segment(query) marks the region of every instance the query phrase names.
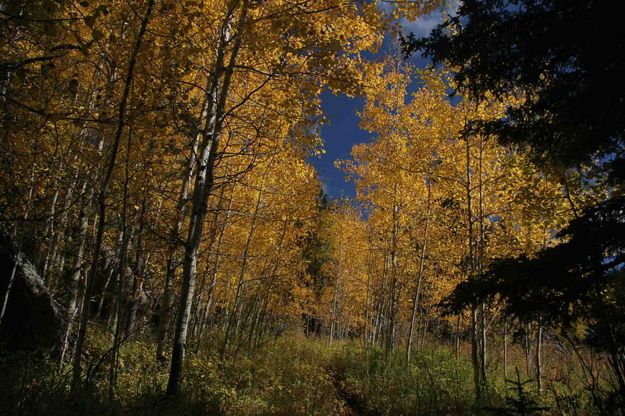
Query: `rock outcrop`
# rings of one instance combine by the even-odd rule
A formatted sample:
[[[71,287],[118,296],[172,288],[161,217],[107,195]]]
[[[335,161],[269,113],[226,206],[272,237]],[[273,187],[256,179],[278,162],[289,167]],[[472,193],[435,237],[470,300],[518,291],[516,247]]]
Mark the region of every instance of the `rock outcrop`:
[[[58,347],[61,337],[64,313],[61,305],[54,300],[34,266],[21,254],[16,256],[14,246],[6,235],[0,235],[0,301],[4,298],[15,266],[15,272],[8,298],[7,306],[0,327],[0,344],[9,351],[41,349],[51,350]],[[17,256],[17,265],[14,263]]]

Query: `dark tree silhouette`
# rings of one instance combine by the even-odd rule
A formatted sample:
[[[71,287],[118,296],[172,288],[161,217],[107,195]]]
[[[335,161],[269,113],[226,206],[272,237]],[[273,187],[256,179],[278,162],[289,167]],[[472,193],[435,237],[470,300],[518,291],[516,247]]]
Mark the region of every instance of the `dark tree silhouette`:
[[[625,126],[625,83],[621,82],[625,66],[625,27],[620,23],[619,1],[610,0],[466,0],[462,4],[457,15],[436,28],[428,38],[416,39],[412,36],[403,38],[403,49],[407,55],[419,50],[436,64],[444,63],[454,70],[459,89],[478,99],[489,93],[499,96],[523,93],[526,100],[520,108],[510,108],[505,118],[485,124],[474,124],[473,128],[496,134],[503,142],[528,145],[538,157],[569,166],[581,162],[596,162],[602,155],[618,162],[602,160],[622,173],[623,134]]]
[[[590,326],[585,341],[608,354],[617,380],[621,406],[625,398],[625,330],[624,326],[625,306],[623,291],[625,279],[625,198],[622,191],[625,180],[625,84],[622,79],[625,62],[625,27],[619,22],[618,1],[610,0],[465,0],[456,15],[437,27],[428,38],[417,39],[412,35],[402,38],[402,47],[407,56],[418,50],[436,64],[444,63],[453,69],[458,90],[479,101],[489,95],[497,97],[522,96],[525,100],[519,107],[509,108],[505,116],[495,121],[470,123],[465,134],[478,133],[496,136],[502,142],[530,151],[540,165],[568,169],[584,167],[601,173],[610,191],[608,198],[585,211],[559,234],[565,243],[545,249],[532,259],[526,257],[503,259],[493,264],[486,273],[460,285],[444,304],[453,311],[496,298],[504,301],[508,314],[524,321],[569,325],[583,320]],[[589,186],[596,180],[586,178]]]

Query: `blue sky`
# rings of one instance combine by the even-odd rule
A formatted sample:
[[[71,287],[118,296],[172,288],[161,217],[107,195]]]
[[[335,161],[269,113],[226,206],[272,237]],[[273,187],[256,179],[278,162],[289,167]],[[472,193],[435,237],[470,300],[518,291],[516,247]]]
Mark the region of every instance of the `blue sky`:
[[[328,92],[324,92],[321,97],[322,101],[322,109],[329,122],[321,128],[321,135],[324,140],[326,153],[317,158],[311,158],[310,162],[315,166],[326,193],[332,198],[339,198],[344,197],[351,198],[355,197],[355,187],[353,182],[345,180],[344,174],[334,166],[334,161],[338,159],[350,159],[351,148],[355,144],[371,141],[371,137],[369,133],[360,129],[357,112],[361,110],[364,102],[362,98],[350,98],[344,95],[336,96]],[[442,21],[442,13],[440,9],[421,17],[414,22],[402,21],[403,32],[408,33],[413,32],[417,38],[428,35],[433,28]],[[376,58],[381,58],[390,51],[390,38],[384,41],[384,45]],[[415,57],[412,62],[419,67],[424,67],[427,62],[419,57]]]
[[[346,182],[343,173],[334,167],[334,161],[338,159],[349,159],[352,146],[355,144],[370,141],[370,134],[358,128],[359,120],[357,114],[362,108],[364,102],[362,98],[350,98],[344,95],[336,96],[326,91],[322,96],[322,109],[330,122],[321,128],[321,135],[324,140],[326,153],[320,157],[310,160],[318,171],[319,179],[323,182],[325,192],[333,198],[355,196],[355,190],[353,182]]]

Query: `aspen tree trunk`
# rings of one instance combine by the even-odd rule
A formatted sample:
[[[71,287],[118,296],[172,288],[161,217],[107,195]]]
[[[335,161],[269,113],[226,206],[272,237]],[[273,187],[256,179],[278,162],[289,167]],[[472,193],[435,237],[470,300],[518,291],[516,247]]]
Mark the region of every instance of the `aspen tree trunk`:
[[[185,247],[182,288],[180,302],[178,310],[170,370],[167,388],[167,394],[171,396],[177,396],[180,392],[190,311],[194,294],[198,252],[207,210],[208,198],[213,186],[213,175],[221,134],[226,101],[231,78],[241,41],[241,37],[236,35],[228,66],[224,65],[226,48],[231,39],[230,28],[239,0],[233,0],[229,4],[225,19],[220,29],[220,36],[217,49],[217,55],[210,83],[209,96],[206,112],[208,116],[202,133],[198,162],[194,182],[190,222]],[[238,24],[238,34],[246,18],[248,1],[244,0]]]
[[[508,357],[508,349],[507,345],[508,329],[507,320],[508,319],[504,318],[503,327],[503,363],[504,381],[508,379],[507,367]]]
[[[427,317],[427,310],[423,315],[424,322],[423,323],[423,329],[420,344],[419,346],[420,350],[423,350],[426,337],[430,321]]]
[[[175,223],[170,236],[171,240],[166,269],[165,283],[163,293],[161,300],[161,308],[159,318],[156,354],[157,361],[164,363],[166,359],[164,352],[167,340],[172,306],[171,305],[171,299],[175,275],[179,262],[178,253],[180,236],[182,232],[184,218],[186,214],[190,183],[192,179],[194,165],[196,156],[198,141],[196,136],[193,143],[192,148],[183,178],[183,181],[176,209],[176,216]]]
[[[336,329],[338,316],[339,302],[340,293],[342,285],[341,284],[341,278],[343,262],[343,255],[344,251],[343,246],[339,246],[339,254],[337,267],[336,274],[336,278],[335,289],[333,295],[332,306],[332,310],[329,335],[328,342],[328,346],[332,343]]]
[[[86,212],[89,203],[85,199],[82,203],[79,219],[79,230],[75,245],[75,250],[73,254],[73,262],[70,274],[70,279],[69,283],[70,295],[67,311],[65,326],[63,335],[59,360],[59,367],[63,364],[69,343],[69,338],[74,320],[78,311],[78,301],[79,283],[82,269],[85,245],[88,228],[88,216]],[[84,183],[82,192],[84,192]]]
[[[121,137],[125,123],[126,109],[132,83],[137,56],[150,18],[155,0],[148,0],[146,12],[142,20],[130,58],[122,95],[119,104],[118,121],[105,175],[98,195],[98,225],[90,272],[86,283],[85,294],[73,360],[72,389],[75,393],[80,385],[82,371],[81,367],[83,347],[86,339],[90,310],[90,304],[94,281],[97,274],[98,262],[101,250],[106,216],[106,203],[119,148]]]
[[[224,289],[224,299],[226,300],[225,305],[221,308],[223,315],[220,320],[221,320],[220,325],[221,323],[221,329],[225,334],[226,327],[230,318],[231,292],[233,288],[231,283],[231,279],[226,279]]]
[[[472,206],[472,184],[471,161],[470,141],[468,136],[466,139],[466,184],[467,210],[467,236],[469,264],[469,268],[468,272],[469,278],[474,273],[474,248]],[[482,398],[480,369],[478,348],[479,350],[477,320],[478,322],[477,310],[477,306],[472,306],[471,315],[471,355],[473,371],[474,385],[476,396],[476,401],[480,402]]]
[[[455,345],[455,351],[456,361],[460,360],[459,359],[460,353],[460,347],[461,327],[461,316],[459,313],[457,316],[456,324]]]
[[[429,225],[431,209],[431,203],[430,199],[431,195],[431,190],[429,182],[427,185],[427,209],[424,229],[423,244],[421,250],[419,262],[419,268],[417,276],[417,284],[413,301],[413,308],[409,331],[406,353],[406,363],[410,364],[410,359],[417,311],[420,298],[420,293],[424,269],[425,257],[427,252],[428,238]]]
[[[260,318],[259,319],[261,323],[260,329],[257,333],[255,344],[256,347],[259,347],[262,343],[264,341],[266,332],[269,325],[269,321],[270,321],[267,317],[268,313],[269,293],[267,292],[262,306]]]
[[[64,195],[64,201],[62,207],[62,212],[58,222],[57,231],[54,235],[50,244],[50,249],[48,253],[42,274],[47,277],[52,272],[57,269],[57,261],[62,235],[64,240],[66,240],[69,234],[68,227],[66,227],[68,214],[74,189],[78,184],[78,172],[77,172]],[[80,194],[82,199],[84,191]],[[80,214],[79,216],[79,220],[78,224],[80,224]],[[76,160],[77,156],[73,159]]]
[[[389,324],[386,339],[385,354],[387,358],[394,348],[394,338],[397,315],[397,306],[398,301],[397,297],[398,275],[398,256],[397,252],[398,246],[398,236],[399,206],[395,201],[393,207],[393,212],[391,236],[391,268],[392,266],[389,305]]]
[[[370,298],[371,285],[372,261],[372,254],[370,249],[368,252],[367,284],[366,288],[365,307],[365,315],[364,338],[363,342],[364,344],[364,348],[367,348],[369,341],[369,332],[368,330],[370,322],[370,312],[369,308]],[[371,246],[371,241],[369,241],[369,245]]]
[[[109,371],[109,398],[113,400],[114,394],[114,390],[117,378],[117,370],[119,362],[119,349],[121,346],[121,341],[123,330],[125,326],[125,310],[124,289],[127,277],[127,261],[130,242],[133,232],[133,227],[127,224],[126,216],[126,212],[122,212],[122,234],[123,232],[122,242],[119,254],[119,260],[116,284],[116,307],[113,345],[111,351],[111,363]]]
[[[213,303],[214,290],[217,283],[218,272],[220,264],[222,243],[231,213],[232,205],[234,198],[234,185],[233,187],[230,196],[226,213],[222,226],[220,228],[219,236],[217,240],[217,245],[214,251],[214,262],[211,271],[211,282],[208,289],[207,300],[205,307],[204,306],[203,319],[198,336],[198,340],[201,339],[203,333],[208,325],[208,321]]]
[[[47,283],[48,272],[51,256],[53,250],[52,245],[56,239],[57,232],[55,232],[55,225],[56,207],[59,194],[58,187],[54,194],[52,201],[50,205],[50,210],[48,214],[49,217],[47,221],[43,235],[48,240],[48,244],[46,252],[41,270],[41,276],[43,281]]]
[[[486,349],[487,337],[487,328],[485,314],[486,316],[486,307],[483,302],[480,306],[480,333],[481,337],[480,342],[480,366],[482,382],[484,391],[488,397],[489,392],[488,389],[487,366],[487,353]]]
[[[397,183],[395,183],[393,191],[392,221],[391,230],[391,246],[390,250],[391,262],[391,279],[389,303],[389,320],[385,343],[385,354],[386,359],[394,349],[396,328],[397,324],[397,313],[399,300],[398,287],[399,283],[398,250],[398,240],[400,207],[396,198],[397,194]],[[399,110],[403,104],[403,96],[399,89],[397,89],[395,110],[399,112]],[[398,46],[396,61],[396,71],[401,73],[401,67],[402,61],[400,51]],[[396,129],[396,121],[393,117],[393,129]]]
[[[380,328],[381,328],[381,305],[378,303],[376,310],[372,331],[371,338],[372,344],[376,345],[378,344]]]
[[[332,305],[332,310],[328,343],[329,347],[331,345],[334,338],[335,329],[337,324],[336,323],[338,312],[338,299],[339,287],[337,283],[334,290]]]
[[[132,128],[129,128],[128,132],[126,150],[126,155],[124,167],[124,178],[121,222],[122,242],[118,258],[119,258],[117,282],[116,286],[117,308],[114,332],[113,345],[111,349],[111,362],[109,370],[109,400],[113,400],[114,396],[114,392],[117,380],[117,370],[119,363],[119,350],[121,346],[122,331],[126,324],[125,320],[124,305],[125,307],[124,289],[127,277],[126,275],[127,271],[128,255],[133,227],[128,224],[128,192],[130,177],[130,149],[132,141]]]
[[[528,378],[532,378],[531,361],[531,351],[530,328],[530,324],[526,322],[525,329],[525,336],[524,340],[525,342],[524,349],[526,361],[526,374]]]
[[[149,204],[147,200],[143,199],[142,204],[141,215],[139,221],[139,228],[137,234],[137,238],[135,250],[135,264],[133,276],[133,281],[129,304],[128,313],[125,329],[126,337],[130,338],[134,336],[136,329],[136,323],[139,304],[138,300],[143,287],[143,272],[145,268],[147,256],[145,255],[144,240],[146,216],[149,208]]]
[[[476,306],[473,306],[471,312],[471,357],[472,359],[474,383],[476,391],[476,400],[479,402],[482,398],[482,388],[479,355],[478,325],[478,311]]]
[[[480,134],[479,141],[478,176],[478,194],[479,202],[478,206],[479,222],[479,239],[477,265],[477,270],[480,274],[483,270],[485,258],[485,246],[486,242],[485,238],[484,213],[483,173],[484,139]],[[481,380],[483,389],[488,398],[489,393],[488,388],[486,347],[487,339],[486,312],[486,304],[482,301],[480,307],[480,332],[481,336],[480,343],[480,358]]]
[[[378,306],[376,316],[376,320],[374,336],[374,343],[380,340],[383,327],[384,313],[386,306],[386,296],[385,296],[387,284],[388,268],[388,254],[385,249],[384,255],[383,278],[382,287],[380,293],[378,297]]]
[[[204,270],[200,275],[200,284],[192,303],[191,311],[190,332],[190,336],[196,347],[196,353],[200,345],[200,334],[203,324],[204,326],[205,312],[206,312],[205,308],[207,303],[204,299],[204,293],[206,290],[206,283],[208,280],[208,276],[211,274],[210,259],[209,255],[206,261],[207,265]],[[208,250],[212,250],[212,245],[211,243]],[[212,235],[211,238],[215,238]]]
[[[475,247],[473,209],[473,183],[472,178],[473,174],[471,164],[471,149],[470,138],[466,137],[466,185],[467,207],[468,250],[469,264],[469,276],[473,276],[475,272],[481,270],[483,258],[484,235],[483,218],[482,173],[481,169],[482,160],[483,145],[480,140],[480,150],[478,180],[479,193],[478,197],[479,223],[480,226],[477,245],[478,252],[476,259]],[[477,304],[472,306],[471,315],[471,353],[474,376],[474,382],[476,393],[476,401],[482,401],[484,395],[487,391],[486,384],[485,347],[486,341],[485,308],[483,302],[478,308]]]
[[[535,356],[536,364],[536,380],[538,392],[541,395],[543,387],[542,382],[542,334],[543,330],[542,325],[538,324],[538,327],[536,337],[536,358]]]
[[[115,314],[114,311],[114,307],[115,297],[113,292],[110,305],[105,317],[104,310],[104,304],[112,281],[115,285],[114,278],[116,277],[117,267],[114,262],[119,260],[119,253],[122,246],[123,234],[123,230],[120,230],[115,251],[110,251],[109,256],[102,259],[103,263],[102,268],[106,275],[101,295],[94,313],[99,319],[105,319],[108,323]]]
[[[210,264],[211,256],[215,254],[213,249],[216,241],[218,232],[220,211],[222,210],[224,197],[225,187],[222,186],[217,199],[215,211],[214,210],[208,234],[208,245],[207,250],[208,254],[206,262],[207,266],[201,276],[198,294],[193,300],[191,312],[192,318],[191,326],[192,325],[191,335],[197,340],[200,328],[203,318],[203,314],[199,314],[198,311],[201,310],[201,306],[206,286],[207,277],[211,274],[211,268]]]

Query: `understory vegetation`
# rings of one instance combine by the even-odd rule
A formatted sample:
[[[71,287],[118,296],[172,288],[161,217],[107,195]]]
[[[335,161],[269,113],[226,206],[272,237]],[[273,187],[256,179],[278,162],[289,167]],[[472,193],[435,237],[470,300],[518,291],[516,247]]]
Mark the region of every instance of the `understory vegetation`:
[[[489,404],[475,404],[471,364],[464,353],[457,356],[454,346],[427,341],[406,365],[404,354],[396,353],[387,359],[380,348],[364,348],[358,340],[335,341],[330,347],[326,339],[289,335],[279,337],[255,350],[230,351],[223,360],[215,350],[190,350],[182,395],[177,398],[166,397],[167,368],[154,362],[154,343],[136,339],[120,349],[117,388],[113,397],[108,389],[108,367],[102,355],[107,353],[107,335],[97,334],[89,346],[89,387],[78,396],[70,396],[70,367],[58,368],[58,364],[42,355],[15,355],[1,358],[0,371],[14,376],[0,380],[0,400],[5,404],[0,413],[15,415],[221,415],[240,416],[263,415],[515,415],[595,415],[592,393],[582,381],[577,362],[567,361],[568,352],[554,350],[547,354],[545,366],[548,370],[545,391],[539,395],[533,381],[527,377],[522,367],[511,368],[506,383],[500,361],[494,360],[489,393]],[[536,411],[522,413],[514,403],[535,404]],[[515,363],[522,363],[522,349],[510,348]]]

